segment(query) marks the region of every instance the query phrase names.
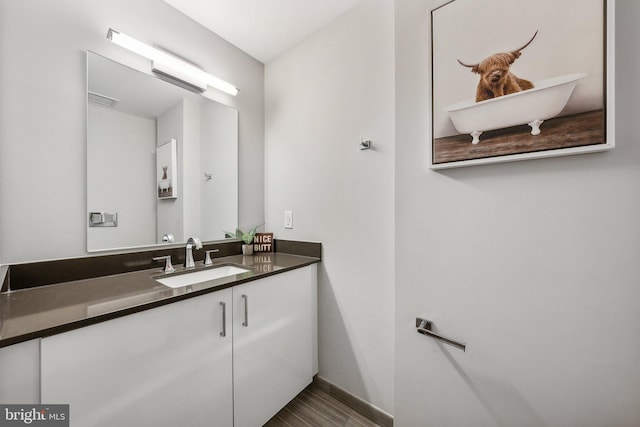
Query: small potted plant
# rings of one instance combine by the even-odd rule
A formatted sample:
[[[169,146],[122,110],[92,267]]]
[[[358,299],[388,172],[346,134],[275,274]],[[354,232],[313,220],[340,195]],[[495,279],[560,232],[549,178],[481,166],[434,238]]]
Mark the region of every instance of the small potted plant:
[[[236,238],[241,239],[244,243],[242,246],[243,255],[253,255],[253,246],[252,244],[257,230],[263,223],[254,227],[247,232],[242,231],[240,228],[236,228],[235,233],[225,231],[225,237],[230,238]]]

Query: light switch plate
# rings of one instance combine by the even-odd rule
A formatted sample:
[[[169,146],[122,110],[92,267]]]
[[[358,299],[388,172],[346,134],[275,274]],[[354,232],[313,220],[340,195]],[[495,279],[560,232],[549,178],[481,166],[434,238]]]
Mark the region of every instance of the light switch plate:
[[[284,214],[284,227],[287,229],[292,229],[293,227],[292,211],[285,211]]]

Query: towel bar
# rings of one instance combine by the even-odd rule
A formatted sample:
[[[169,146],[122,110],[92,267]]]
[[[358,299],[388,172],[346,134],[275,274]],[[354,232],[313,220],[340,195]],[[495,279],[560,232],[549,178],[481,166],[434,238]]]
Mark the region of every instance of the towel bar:
[[[431,330],[432,326],[432,322],[421,318],[416,318],[416,324],[417,332],[445,342],[446,343],[458,348],[462,350],[462,351],[466,351],[466,344],[459,341],[448,338],[436,333]]]

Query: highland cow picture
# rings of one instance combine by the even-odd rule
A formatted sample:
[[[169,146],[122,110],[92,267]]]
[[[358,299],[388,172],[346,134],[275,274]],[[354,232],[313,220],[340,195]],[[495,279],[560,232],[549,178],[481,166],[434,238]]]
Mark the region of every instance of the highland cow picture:
[[[608,91],[607,76],[613,75],[613,50],[607,47],[607,31],[612,31],[613,4],[604,0],[541,0],[534,2],[523,0],[453,0],[431,11],[431,113],[432,135],[430,168],[435,169],[599,151],[613,148],[613,131],[606,125],[613,117],[612,90]]]
[[[177,198],[177,153],[176,140],[173,139],[156,148],[157,180],[157,193],[158,199],[173,199]]]

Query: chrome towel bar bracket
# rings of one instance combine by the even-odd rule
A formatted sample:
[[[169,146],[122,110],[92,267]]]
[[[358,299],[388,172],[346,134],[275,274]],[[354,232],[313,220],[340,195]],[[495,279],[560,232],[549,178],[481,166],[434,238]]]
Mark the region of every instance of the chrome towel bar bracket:
[[[432,331],[432,322],[421,318],[416,318],[416,324],[417,332],[421,334],[426,335],[439,340],[443,341],[448,344],[458,348],[462,350],[462,351],[466,351],[466,344],[459,341],[448,338],[436,333]]]

